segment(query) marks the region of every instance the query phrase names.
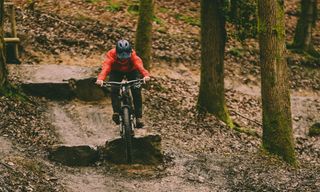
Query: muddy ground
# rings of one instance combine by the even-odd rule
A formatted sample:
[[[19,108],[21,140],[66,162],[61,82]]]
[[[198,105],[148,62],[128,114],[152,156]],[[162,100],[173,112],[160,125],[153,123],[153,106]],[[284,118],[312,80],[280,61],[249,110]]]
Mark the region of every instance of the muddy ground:
[[[144,90],[144,115],[147,131],[161,134],[165,162],[157,166],[127,165],[115,165],[101,160],[89,167],[68,167],[49,161],[47,149],[54,144],[81,144],[102,145],[108,139],[118,136],[118,127],[111,122],[111,112],[110,99],[106,97],[100,101],[86,102],[78,99],[59,101],[31,97],[31,103],[23,102],[10,98],[0,97],[1,122],[0,141],[0,191],[320,191],[320,138],[307,136],[310,125],[320,121],[320,69],[304,65],[308,58],[289,51],[289,63],[291,78],[291,93],[293,128],[299,165],[295,167],[288,166],[276,157],[268,155],[261,148],[261,109],[258,44],[256,40],[251,39],[241,43],[231,37],[228,41],[226,52],[226,92],[227,104],[233,119],[240,126],[250,130],[245,133],[230,129],[212,115],[199,116],[195,109],[199,83],[199,26],[175,17],[176,13],[186,12],[185,7],[189,7],[187,16],[198,18],[199,2],[190,1],[166,1],[157,2],[158,18],[162,19],[162,24],[156,23],[155,26],[152,80]],[[114,12],[99,8],[111,6],[106,0],[93,3],[77,0],[55,3],[51,1],[40,1],[32,10],[26,1],[14,1],[19,8],[17,13],[18,31],[22,41],[22,62],[26,64],[41,65],[52,64],[86,66],[95,67],[100,65],[104,51],[113,45],[115,40],[125,35],[133,40],[137,16],[127,9],[137,2],[126,2],[118,11]],[[297,1],[286,1],[287,35],[289,43],[292,39],[296,18]],[[21,72],[10,69],[10,80],[18,85],[23,81]],[[319,49],[320,35],[318,30],[314,36],[316,49]],[[233,26],[228,26],[229,32]]]

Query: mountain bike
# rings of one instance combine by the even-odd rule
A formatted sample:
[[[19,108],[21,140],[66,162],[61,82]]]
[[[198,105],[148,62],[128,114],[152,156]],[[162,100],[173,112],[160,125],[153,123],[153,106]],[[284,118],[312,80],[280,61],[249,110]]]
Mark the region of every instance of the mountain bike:
[[[135,121],[134,109],[132,103],[131,87],[136,88],[140,88],[143,83],[143,79],[136,79],[138,80],[133,80],[129,81],[125,80],[121,82],[104,82],[103,86],[106,87],[119,87],[120,89],[119,97],[120,99],[121,107],[119,115],[120,125],[120,134],[124,142],[127,163],[132,163],[132,139],[134,135],[134,130],[136,126]]]

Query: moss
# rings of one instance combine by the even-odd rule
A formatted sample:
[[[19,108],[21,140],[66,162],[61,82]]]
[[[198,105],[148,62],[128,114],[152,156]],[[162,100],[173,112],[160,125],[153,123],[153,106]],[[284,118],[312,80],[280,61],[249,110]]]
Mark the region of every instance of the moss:
[[[229,51],[230,54],[236,57],[240,57],[244,56],[245,52],[246,51],[242,48],[232,47]]]
[[[320,136],[320,123],[316,123],[312,125],[309,130],[309,136]]]
[[[234,129],[235,127],[235,125],[234,125],[232,120],[228,112],[226,112],[226,120],[225,121],[228,127],[231,127],[229,128]]]
[[[184,21],[185,23],[195,26],[200,26],[200,20],[197,18],[182,14],[179,13],[175,15],[175,18],[178,20]]]
[[[127,10],[130,14],[137,15],[139,14],[139,4],[130,4],[127,9]]]
[[[235,130],[241,133],[242,133],[252,136],[259,138],[260,138],[260,136],[257,132],[256,130],[250,128],[235,126],[234,129]]]
[[[32,102],[22,91],[13,85],[7,83],[7,84],[2,87],[0,87],[0,96],[4,96],[6,97],[18,99],[18,100],[23,101]]]
[[[117,12],[121,10],[122,8],[120,4],[118,3],[110,3],[110,5],[106,6],[104,9],[111,12]]]
[[[266,23],[265,23],[263,19],[262,22],[259,18],[257,21],[258,22],[257,26],[257,30],[259,34],[261,34],[266,33],[267,29]]]
[[[223,108],[224,110],[222,112],[220,117],[219,118],[226,123],[228,127],[233,128],[231,129],[235,128],[235,125],[234,125],[232,120],[229,114],[228,110],[226,106],[226,104],[224,104]]]
[[[283,158],[282,158],[277,155],[273,154],[268,151],[263,147],[259,148],[258,154],[262,157],[269,160],[264,162],[270,165],[278,164],[280,165],[284,165],[284,162],[287,166],[288,165],[284,160],[283,162]],[[299,165],[299,161],[296,161],[292,164],[288,164],[292,167],[290,168],[299,168],[300,164]]]
[[[102,0],[85,0],[85,2],[90,3],[97,3],[101,1]]]
[[[291,164],[295,164],[296,162],[294,147],[293,139],[292,137],[291,118],[288,118],[286,115],[279,112],[279,113],[264,115],[263,118],[263,147],[271,153],[279,156],[288,163]]]
[[[157,9],[159,10],[158,11],[162,13],[166,13],[170,11],[170,10],[166,8],[161,7]]]
[[[284,60],[284,46],[285,42],[284,21],[284,8],[282,2],[278,0],[279,1],[259,1],[259,18],[260,16],[259,26],[266,25],[266,31],[260,34],[260,45],[264,59],[261,65],[262,78],[263,124],[263,147],[272,154],[277,155],[290,164],[295,164],[296,160],[294,147],[294,143],[292,131],[291,113],[290,106],[290,98],[287,79],[287,68],[286,63]],[[265,30],[260,28],[260,32]],[[271,8],[276,6],[276,9]]]
[[[164,23],[163,22],[159,17],[155,16],[154,15],[153,20],[154,22],[160,25]]]

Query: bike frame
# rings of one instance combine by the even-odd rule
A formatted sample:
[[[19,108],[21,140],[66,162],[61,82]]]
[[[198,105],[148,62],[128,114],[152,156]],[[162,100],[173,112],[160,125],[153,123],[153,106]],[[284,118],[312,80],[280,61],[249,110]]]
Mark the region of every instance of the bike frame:
[[[120,95],[119,97],[121,105],[121,109],[119,117],[120,119],[120,134],[124,142],[124,143],[126,150],[126,158],[128,163],[132,163],[132,140],[134,133],[135,123],[135,119],[132,104],[132,100],[131,87],[136,87],[140,88],[141,85],[143,81],[142,79],[138,79],[138,80],[125,81],[119,82],[105,82],[103,86],[108,87],[116,86],[120,88]]]
[[[125,80],[121,82],[112,82],[114,81],[105,82],[104,85],[106,87],[110,87],[115,86],[120,88],[120,93],[119,93],[121,108],[121,113],[123,112],[124,108],[128,108],[129,112],[130,112],[130,116],[132,131],[133,132],[135,127],[135,123],[134,118],[135,120],[134,112],[133,108],[132,101],[131,87],[134,87],[139,88],[143,82],[143,79],[136,79],[138,80],[133,80],[129,81]],[[120,131],[122,137],[124,132],[123,129],[123,120],[122,115],[124,114],[120,114],[119,119],[120,117]]]

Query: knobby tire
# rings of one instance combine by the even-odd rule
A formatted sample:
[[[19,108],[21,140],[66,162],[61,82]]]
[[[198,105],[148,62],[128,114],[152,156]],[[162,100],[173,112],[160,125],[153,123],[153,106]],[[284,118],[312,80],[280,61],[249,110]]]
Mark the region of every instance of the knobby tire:
[[[123,114],[124,132],[124,138],[126,150],[126,158],[128,164],[132,163],[132,130],[130,118],[130,113],[128,108],[124,108],[123,110]]]

